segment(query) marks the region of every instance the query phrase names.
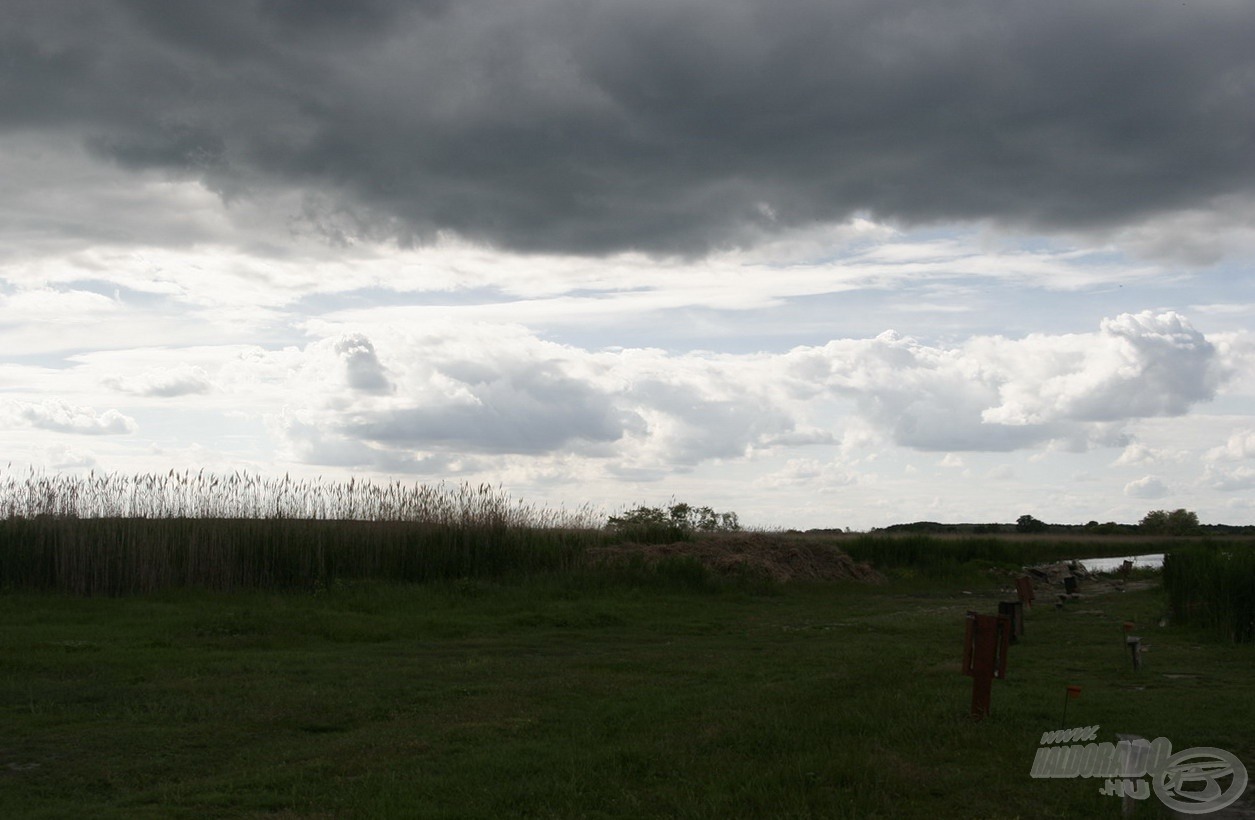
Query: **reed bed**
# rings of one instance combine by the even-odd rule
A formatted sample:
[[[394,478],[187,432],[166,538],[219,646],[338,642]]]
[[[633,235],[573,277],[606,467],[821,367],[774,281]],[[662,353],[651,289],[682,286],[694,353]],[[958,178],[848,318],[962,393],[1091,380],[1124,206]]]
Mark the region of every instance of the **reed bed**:
[[[946,574],[973,562],[1012,567],[1052,561],[1098,557],[1115,557],[1163,551],[1163,542],[1152,539],[1131,539],[1108,537],[1092,539],[1047,535],[974,535],[890,534],[873,533],[840,538],[839,545],[856,561],[871,561],[879,569],[909,567],[920,571]]]
[[[505,491],[492,485],[375,483],[368,481],[331,482],[321,479],[278,479],[237,472],[227,477],[201,472],[196,473],[136,474],[49,475],[32,471],[22,478],[11,475],[0,476],[0,516],[7,518],[223,518],[400,521],[447,525],[492,523],[507,526],[584,528],[601,526],[603,517],[586,507],[574,511],[554,510],[512,501]]]
[[[602,542],[602,518],[588,507],[573,511],[549,509],[514,501],[501,488],[488,485],[418,485],[278,479],[238,473],[224,477],[206,473],[50,475],[32,472],[23,478],[4,476],[0,488],[0,589],[58,589],[80,594],[121,595],[187,586],[217,589],[316,587],[351,577],[411,581],[524,573],[568,568],[578,563],[588,545]]]
[[[1163,584],[1168,595],[1174,617],[1178,622],[1197,625],[1215,632],[1237,643],[1255,642],[1255,546],[1247,543],[1225,545],[1201,544],[1172,550],[1165,555],[1163,571]]]
[[[1005,562],[1012,560],[1011,552],[1006,542],[995,537],[968,537],[944,539],[928,535],[887,535],[863,534],[842,542],[842,547],[854,560],[871,562],[879,568],[910,567],[927,571],[953,568],[974,560]]]

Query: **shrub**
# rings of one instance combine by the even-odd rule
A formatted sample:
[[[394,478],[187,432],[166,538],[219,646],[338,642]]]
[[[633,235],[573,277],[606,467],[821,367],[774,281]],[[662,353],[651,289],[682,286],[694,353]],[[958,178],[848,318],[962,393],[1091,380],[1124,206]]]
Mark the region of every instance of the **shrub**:
[[[642,543],[666,543],[691,539],[696,532],[720,532],[737,531],[741,529],[736,512],[718,513],[708,506],[694,507],[686,503],[678,503],[666,508],[640,506],[608,519],[607,528],[622,539]]]

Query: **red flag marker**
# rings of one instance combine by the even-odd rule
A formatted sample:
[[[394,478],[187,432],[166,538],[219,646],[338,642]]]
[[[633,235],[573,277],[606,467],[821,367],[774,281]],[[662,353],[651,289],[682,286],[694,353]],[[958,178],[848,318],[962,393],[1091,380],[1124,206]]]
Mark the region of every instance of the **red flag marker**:
[[[1060,729],[1066,729],[1066,717],[1068,701],[1074,698],[1079,698],[1081,691],[1081,687],[1076,685],[1068,685],[1066,688],[1063,716]]]

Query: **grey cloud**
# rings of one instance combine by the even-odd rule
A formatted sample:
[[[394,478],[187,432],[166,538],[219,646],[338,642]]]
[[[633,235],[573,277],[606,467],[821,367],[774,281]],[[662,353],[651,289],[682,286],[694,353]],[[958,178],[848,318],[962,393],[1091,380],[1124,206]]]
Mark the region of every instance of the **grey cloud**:
[[[1149,475],[1128,483],[1124,489],[1125,495],[1134,498],[1151,500],[1165,497],[1170,493],[1170,489],[1164,481],[1158,476]]]
[[[1206,485],[1223,492],[1240,492],[1255,489],[1255,470],[1245,467],[1238,467],[1234,469],[1219,468],[1214,465],[1206,465],[1203,481]]]
[[[0,127],[69,130],[119,164],[189,173],[230,198],[268,189],[297,189],[328,199],[352,230],[422,241],[443,230],[513,249],[599,253],[625,249],[684,254],[745,242],[779,228],[836,220],[863,211],[908,221],[987,219],[1048,230],[1122,226],[1171,210],[1205,207],[1219,196],[1252,194],[1255,170],[1249,135],[1255,131],[1255,17],[1247,3],[1051,2],[963,0],[957,3],[727,0],[467,2],[234,0],[209,5],[138,0],[86,4],[17,0],[8,5],[0,36],[10,61],[0,80]]]
[[[392,472],[434,475],[456,473],[479,466],[475,458],[446,454],[429,454],[419,455],[385,447],[374,446],[361,440],[345,436],[294,417],[285,417],[281,424],[286,444],[296,459],[305,463],[336,467],[369,467]]]
[[[792,447],[836,444],[840,442],[832,432],[826,430],[812,429],[798,430],[790,429],[777,435],[768,436],[763,439],[763,443],[769,446]]]
[[[335,351],[344,361],[348,385],[355,390],[366,393],[383,394],[394,392],[394,387],[387,377],[370,340],[361,334],[353,334],[340,339],[335,346]]]
[[[317,382],[320,390],[306,394],[306,408],[279,425],[290,446],[305,459],[363,464],[378,463],[384,453],[402,461],[418,454],[526,455],[537,456],[571,453],[626,462],[608,467],[652,471],[662,466],[690,467],[709,459],[742,457],[749,447],[832,442],[831,436],[811,427],[798,433],[792,414],[744,379],[726,372],[726,362],[685,360],[671,367],[649,355],[643,359],[629,353],[621,357],[557,346],[523,333],[507,337],[482,336],[483,328],[451,326],[421,337],[382,337],[379,350],[361,333],[315,343],[299,355],[305,363],[288,362],[286,370],[298,383]],[[351,362],[357,380],[318,379],[329,362]],[[385,396],[362,396],[363,388],[377,388],[382,359],[393,373]]]
[[[720,385],[718,391],[696,379],[668,382],[653,378],[643,378],[633,384],[624,396],[644,412],[653,411],[665,414],[672,429],[650,430],[649,434],[661,439],[669,464],[692,466],[709,459],[742,457],[752,445],[773,445],[794,432],[794,421],[785,410],[758,396],[751,390],[739,390],[728,396],[726,385]]]
[[[541,362],[511,368],[510,372],[484,373],[464,385],[469,393],[470,401],[412,404],[358,412],[338,423],[340,433],[394,449],[433,450],[462,450],[470,452],[540,454],[563,448],[577,449],[618,440],[626,430],[640,424],[633,415],[617,409],[609,395],[588,384],[563,374],[559,368]]]
[[[80,469],[96,466],[96,457],[90,453],[77,451],[64,447],[53,447],[44,452],[47,465],[58,470]]]

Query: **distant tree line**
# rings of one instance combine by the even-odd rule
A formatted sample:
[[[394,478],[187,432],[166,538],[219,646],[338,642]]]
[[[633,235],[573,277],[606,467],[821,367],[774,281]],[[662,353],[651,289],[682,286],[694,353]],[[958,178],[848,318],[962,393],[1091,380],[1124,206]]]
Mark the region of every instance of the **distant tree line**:
[[[946,524],[930,521],[922,521],[892,525],[874,530],[880,532],[935,534],[970,534],[974,535],[1016,533],[1083,533],[1098,535],[1166,535],[1184,536],[1210,534],[1215,535],[1255,535],[1255,526],[1239,526],[1218,524],[1201,525],[1197,513],[1185,509],[1149,511],[1137,524],[1126,524],[1110,521],[1103,523],[1093,520],[1083,525],[1049,524],[1030,514],[1020,515],[1014,523],[980,523]]]

